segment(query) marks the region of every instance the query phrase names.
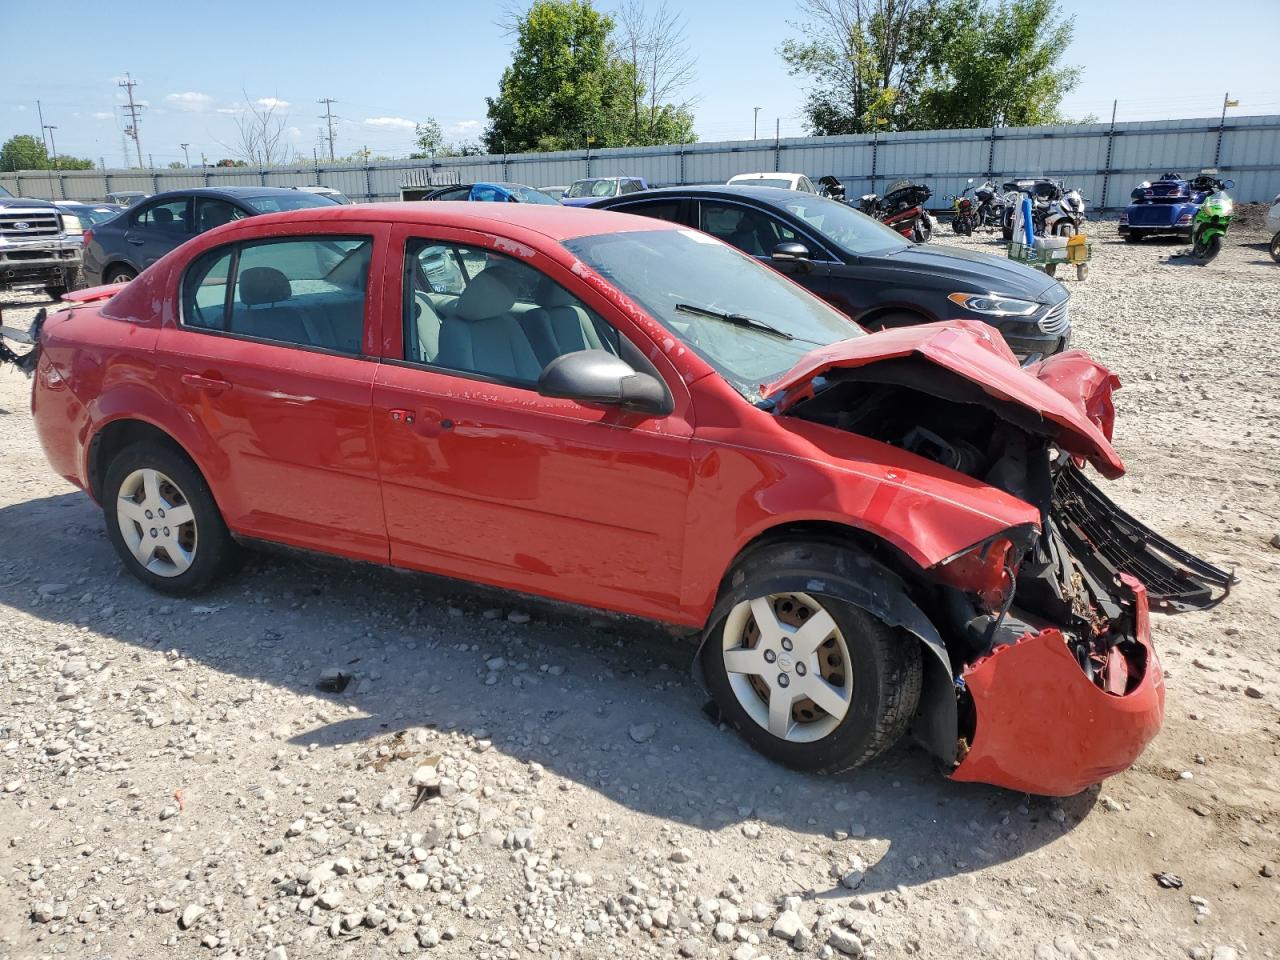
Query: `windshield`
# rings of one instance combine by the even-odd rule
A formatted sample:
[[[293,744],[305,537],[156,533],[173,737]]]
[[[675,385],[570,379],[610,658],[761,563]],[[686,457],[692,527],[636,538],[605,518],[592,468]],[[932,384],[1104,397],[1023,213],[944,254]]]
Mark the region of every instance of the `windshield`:
[[[855,256],[884,254],[903,249],[909,245],[901,235],[878,221],[859,212],[846,204],[822,197],[803,195],[783,201],[782,206],[844,252]]]
[[[279,194],[245,197],[239,198],[260,213],[270,213],[314,207],[320,207],[334,205],[334,201],[324,196],[299,191],[286,194]]]
[[[618,192],[618,181],[610,179],[592,179],[590,180],[580,180],[571,185],[565,196],[569,198],[594,197],[612,197]]]
[[[734,179],[731,183],[738,185],[757,186],[787,189],[793,189],[793,184],[789,179],[773,178],[753,178]]]
[[[588,236],[565,241],[563,246],[629,296],[711,366],[748,400],[759,401],[761,386],[775,380],[814,347],[864,335],[852,321],[777,272],[705,234],[682,228]],[[739,318],[747,318],[767,327],[752,325]]]
[[[559,205],[555,199],[542,191],[520,184],[507,184],[503,186],[521,202],[541,204]]]
[[[0,184],[0,197],[13,197],[13,194]]]
[[[102,223],[113,218],[122,211],[120,207],[108,207],[77,206],[69,208],[72,213],[83,222],[87,220],[92,224]]]

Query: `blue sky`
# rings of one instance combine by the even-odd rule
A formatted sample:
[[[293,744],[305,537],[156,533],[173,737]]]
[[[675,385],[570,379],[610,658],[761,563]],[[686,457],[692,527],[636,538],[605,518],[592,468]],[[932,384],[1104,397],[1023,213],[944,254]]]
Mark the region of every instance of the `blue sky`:
[[[496,24],[505,4],[499,0],[388,2],[217,0],[198,13],[193,3],[134,0],[124,5],[72,0],[57,3],[5,0],[0,17],[4,35],[24,42],[8,45],[0,98],[0,141],[18,132],[39,133],[35,100],[40,99],[60,152],[122,164],[118,79],[128,70],[138,82],[134,95],[148,105],[140,124],[143,150],[159,165],[183,158],[179,143],[188,142],[192,161],[229,155],[235,135],[233,116],[245,98],[281,100],[297,150],[308,157],[317,142],[321,96],[337,98],[337,152],[349,153],[364,146],[377,153],[403,157],[413,146],[412,122],[433,115],[453,139],[477,139],[485,121],[485,104],[510,56],[510,43]],[[1069,115],[1107,118],[1116,97],[1121,120],[1217,115],[1224,90],[1242,101],[1238,113],[1280,113],[1280,74],[1273,57],[1280,31],[1280,0],[1122,2],[1118,0],[1063,0],[1064,9],[1076,17],[1076,37],[1065,59],[1085,68],[1082,83],[1063,105]],[[672,1],[685,14],[689,39],[697,56],[697,130],[702,140],[750,138],[754,107],[760,106],[760,135],[803,135],[803,91],[775,54],[794,17],[792,0]],[[1205,51],[1206,65],[1196,66],[1197,51]],[[597,0],[607,10],[614,0]]]

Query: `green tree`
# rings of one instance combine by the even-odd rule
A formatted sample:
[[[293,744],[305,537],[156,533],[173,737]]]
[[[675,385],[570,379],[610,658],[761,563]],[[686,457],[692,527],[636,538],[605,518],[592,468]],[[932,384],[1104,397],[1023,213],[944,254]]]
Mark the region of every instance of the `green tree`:
[[[489,153],[543,151],[629,145],[634,142],[636,87],[633,65],[620,56],[611,40],[614,19],[592,7],[590,0],[535,0],[525,13],[514,20],[516,48],[511,65],[503,71],[497,98],[487,98],[489,124],[483,137]]]
[[[1037,125],[1064,122],[1059,108],[1063,97],[1079,83],[1080,68],[1060,65],[1062,55],[1072,38],[1075,18],[1061,16],[1056,0],[1009,0],[994,6],[981,0],[954,0],[949,5],[951,25],[932,36],[931,58],[915,116],[918,129]]]
[[[805,78],[810,84],[804,112],[811,132],[821,135],[901,130],[1059,122],[1061,98],[1078,83],[1079,69],[1059,65],[1061,57],[1072,37],[1073,19],[1061,17],[1057,0],[841,0],[799,0],[806,19],[799,24],[800,37],[787,40],[778,51],[794,75]]]
[[[412,158],[432,157],[445,147],[443,132],[438,122],[433,117],[429,117],[423,122],[415,125],[416,140],[419,152],[411,155]]]
[[[30,135],[19,134],[13,136],[0,147],[0,168],[7,171],[26,170],[40,170],[49,168],[49,157],[45,146],[40,139]]]

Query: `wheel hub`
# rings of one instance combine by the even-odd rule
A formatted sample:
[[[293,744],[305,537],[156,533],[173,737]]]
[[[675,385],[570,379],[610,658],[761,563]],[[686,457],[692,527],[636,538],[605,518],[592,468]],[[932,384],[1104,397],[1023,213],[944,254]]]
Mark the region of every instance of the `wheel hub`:
[[[830,734],[846,715],[852,690],[847,644],[831,617],[818,600],[803,594],[782,594],[742,602],[727,617],[723,637],[725,664],[733,692],[750,717],[775,736],[797,742],[810,742]]]
[[[188,570],[194,560],[197,546],[197,530],[193,509],[181,489],[168,476],[152,468],[141,468],[128,475],[120,487],[116,508],[118,525],[125,543],[137,561],[150,572],[163,577],[176,577]]]

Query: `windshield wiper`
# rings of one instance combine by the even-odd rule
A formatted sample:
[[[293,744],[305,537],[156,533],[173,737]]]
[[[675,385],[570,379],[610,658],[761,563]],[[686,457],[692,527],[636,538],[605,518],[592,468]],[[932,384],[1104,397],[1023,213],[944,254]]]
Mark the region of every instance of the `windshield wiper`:
[[[706,307],[683,303],[679,303],[674,306],[676,311],[719,320],[736,326],[754,329],[773,336],[790,341],[795,340],[796,337],[765,322],[739,313],[722,311]]]

